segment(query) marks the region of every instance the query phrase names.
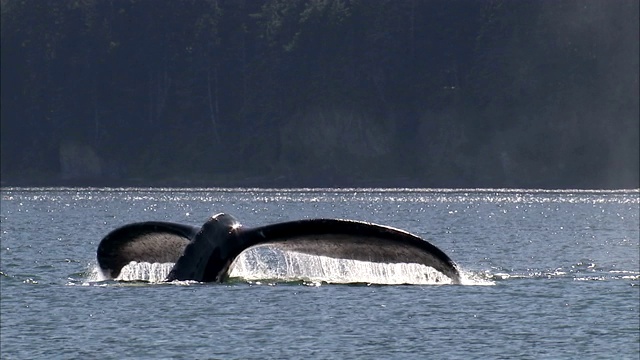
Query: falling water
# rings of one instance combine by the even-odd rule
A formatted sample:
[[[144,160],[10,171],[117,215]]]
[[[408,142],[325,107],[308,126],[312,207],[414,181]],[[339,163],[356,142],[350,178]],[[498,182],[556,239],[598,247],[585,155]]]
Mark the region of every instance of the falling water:
[[[271,280],[290,281],[302,280],[312,282],[343,283],[398,284],[443,284],[452,283],[450,278],[430,267],[419,264],[400,263],[396,264],[385,264],[346,259],[337,259],[321,256],[315,256],[292,252],[285,252],[274,249],[264,248],[248,250],[240,255],[235,261],[230,272],[230,276],[252,281],[267,279]]]
[[[358,283],[395,285],[400,284],[431,285],[450,284],[452,280],[435,269],[424,265],[411,263],[376,263],[346,259],[338,259],[321,256],[317,256],[285,251],[264,247],[249,250],[243,253],[234,261],[229,272],[230,277],[250,281],[268,280],[273,281],[303,281],[313,283],[328,283],[341,284]],[[120,275],[114,280],[121,281],[143,281],[151,283],[159,283],[164,281],[173,267],[174,263],[150,263],[133,261],[122,268]],[[494,282],[471,273],[462,272],[462,285],[493,285]],[[99,281],[106,280],[96,265],[90,276],[92,281]]]
[[[147,281],[152,283],[156,283],[164,281],[170,272],[174,265],[174,263],[156,263],[138,262],[132,261],[132,262],[124,266],[116,280],[125,281]]]

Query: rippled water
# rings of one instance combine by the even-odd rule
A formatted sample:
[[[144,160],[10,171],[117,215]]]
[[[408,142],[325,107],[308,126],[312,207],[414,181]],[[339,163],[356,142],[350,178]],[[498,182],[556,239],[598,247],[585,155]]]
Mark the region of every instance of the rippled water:
[[[205,358],[244,359],[283,358],[444,358],[448,359],[493,358],[586,358],[637,359],[640,355],[640,287],[639,192],[494,190],[320,189],[3,189],[1,202],[0,303],[0,353],[3,359],[64,358]],[[212,214],[227,211],[248,227],[304,218],[328,217],[370,221],[406,230],[433,242],[463,268],[467,285],[440,285],[425,269],[409,265],[378,267],[366,263],[342,261],[289,253],[248,252],[237,262],[231,284],[163,283],[101,280],[95,272],[95,252],[100,239],[113,228],[133,221],[160,220],[200,225]],[[133,267],[130,280],[162,278],[170,266],[143,264]],[[374,285],[395,282],[421,285]]]

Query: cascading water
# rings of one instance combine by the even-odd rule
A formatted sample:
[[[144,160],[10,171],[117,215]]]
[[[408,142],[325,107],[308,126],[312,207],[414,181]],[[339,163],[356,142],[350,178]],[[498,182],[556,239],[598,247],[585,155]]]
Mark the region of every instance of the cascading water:
[[[257,248],[245,252],[236,259],[230,272],[230,276],[252,281],[268,279],[273,280],[292,281],[301,280],[313,282],[342,283],[400,284],[447,284],[452,282],[450,278],[430,267],[419,264],[400,263],[396,264],[384,264],[345,259],[337,259],[321,256],[316,256],[267,248]]]
[[[160,263],[132,262],[123,267],[120,274],[116,280],[125,281],[147,281],[151,283],[155,283],[162,282],[167,277],[174,265],[174,263]]]
[[[287,282],[292,281],[303,281],[317,284],[322,282],[337,284],[362,283],[388,285],[408,284],[417,285],[431,285],[450,284],[452,280],[443,274],[430,267],[419,264],[409,263],[376,263],[345,259],[337,259],[321,256],[316,256],[293,252],[283,251],[268,247],[260,247],[246,251],[236,258],[229,271],[230,277],[248,281],[258,281],[262,280]],[[123,267],[116,281],[142,281],[152,283],[158,283],[163,282],[172,270],[174,263],[159,263],[131,262]],[[462,272],[462,285],[495,285],[493,281],[476,276],[471,273]],[[89,277],[90,282],[106,280],[97,265],[93,265]]]

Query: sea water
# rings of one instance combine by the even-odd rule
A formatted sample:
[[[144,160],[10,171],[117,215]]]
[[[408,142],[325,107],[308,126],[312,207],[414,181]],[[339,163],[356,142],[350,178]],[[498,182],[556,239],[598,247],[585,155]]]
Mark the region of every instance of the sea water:
[[[485,359],[489,358],[554,359],[590,358],[637,359],[640,355],[640,298],[639,191],[562,191],[483,189],[63,189],[3,188],[1,193],[0,312],[0,356],[4,359],[65,358],[222,358],[226,359],[311,358]],[[359,261],[334,259],[261,248],[244,253],[236,261],[228,284],[203,284],[195,282],[163,283],[173,264],[132,263],[125,267],[119,279],[105,279],[96,267],[95,254],[99,241],[112,229],[130,222],[154,220],[200,225],[212,214],[227,212],[249,227],[305,218],[338,218],[368,221],[406,230],[432,242],[459,264],[463,273],[463,285],[454,285],[432,268],[414,264],[373,264]]]

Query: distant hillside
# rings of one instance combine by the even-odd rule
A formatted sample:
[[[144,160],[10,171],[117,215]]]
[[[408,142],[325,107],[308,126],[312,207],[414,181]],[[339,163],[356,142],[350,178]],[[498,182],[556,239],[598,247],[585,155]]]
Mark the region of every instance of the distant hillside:
[[[640,188],[639,21],[638,0],[477,1],[374,0],[370,1],[212,0],[186,1],[115,0],[1,1],[1,172],[3,185],[280,186],[532,187],[537,188]]]

